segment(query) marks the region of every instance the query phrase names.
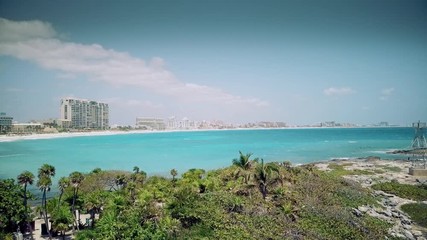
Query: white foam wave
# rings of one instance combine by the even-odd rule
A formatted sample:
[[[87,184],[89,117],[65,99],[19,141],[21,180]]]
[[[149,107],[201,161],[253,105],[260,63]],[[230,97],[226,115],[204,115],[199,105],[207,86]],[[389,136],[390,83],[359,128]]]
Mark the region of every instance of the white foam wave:
[[[6,155],[0,156],[0,158],[12,157],[21,156],[25,154],[8,154],[10,155]]]

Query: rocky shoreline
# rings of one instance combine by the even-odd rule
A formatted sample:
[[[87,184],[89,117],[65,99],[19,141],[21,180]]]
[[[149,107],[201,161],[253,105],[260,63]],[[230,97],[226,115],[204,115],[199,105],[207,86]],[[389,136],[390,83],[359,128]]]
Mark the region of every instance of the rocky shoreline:
[[[355,170],[372,172],[374,174],[347,175],[343,177],[359,183],[364,187],[372,190],[372,194],[380,199],[379,203],[380,207],[376,206],[361,206],[353,209],[353,213],[357,216],[363,216],[363,214],[367,214],[393,224],[393,227],[389,229],[390,235],[397,238],[416,240],[427,240],[427,229],[414,223],[407,214],[402,211],[400,207],[404,204],[417,202],[412,200],[403,198],[377,190],[373,190],[371,186],[376,183],[395,181],[404,184],[427,184],[427,177],[413,176],[409,174],[409,169],[412,164],[410,161],[400,160],[382,160],[377,157],[370,157],[361,159],[348,159],[344,160],[340,159],[317,163],[313,164],[320,170],[325,171],[333,171],[329,167],[331,163],[340,165],[346,170]],[[422,202],[427,204],[427,200]]]

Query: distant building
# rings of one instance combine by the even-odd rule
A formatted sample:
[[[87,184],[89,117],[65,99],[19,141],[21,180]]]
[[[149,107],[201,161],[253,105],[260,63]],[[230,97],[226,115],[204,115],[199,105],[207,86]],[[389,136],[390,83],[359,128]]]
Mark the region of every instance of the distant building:
[[[177,129],[177,124],[175,116],[171,116],[173,117],[169,117],[167,120],[166,127],[169,129]]]
[[[385,121],[381,122],[378,124],[378,126],[383,127],[388,127],[389,125],[389,123]]]
[[[11,131],[12,127],[12,125],[13,117],[10,117],[5,114],[7,113],[1,112],[0,115],[0,134],[2,133],[6,133]]]
[[[150,130],[164,130],[166,129],[166,125],[163,119],[159,118],[140,117],[136,118],[136,124],[135,128],[139,129]]]
[[[61,99],[61,104],[60,108],[61,114],[61,118],[58,122],[65,128],[86,129],[109,129],[109,108],[108,104],[94,101],[88,100],[69,98]]]
[[[334,121],[326,121],[328,122],[324,122],[319,125],[322,127],[336,127],[340,125],[338,124]]]
[[[42,132],[44,128],[42,124],[40,123],[13,123],[12,126],[12,132],[15,133],[38,133]]]

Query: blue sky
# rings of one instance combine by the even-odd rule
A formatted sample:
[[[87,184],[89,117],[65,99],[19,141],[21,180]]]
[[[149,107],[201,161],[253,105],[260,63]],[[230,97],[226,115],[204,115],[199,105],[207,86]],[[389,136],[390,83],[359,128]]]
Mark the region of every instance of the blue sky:
[[[109,103],[111,124],[133,124],[137,116],[144,116],[189,118],[197,120],[222,120],[234,123],[244,123],[254,121],[283,121],[292,124],[308,124],[326,121],[348,122],[365,124],[383,121],[399,124],[407,124],[418,120],[427,121],[427,1],[365,0],[349,1],[254,1],[250,0],[226,1],[108,1],[0,1],[0,110],[22,122],[34,119],[59,118],[59,102],[62,97],[92,99]]]

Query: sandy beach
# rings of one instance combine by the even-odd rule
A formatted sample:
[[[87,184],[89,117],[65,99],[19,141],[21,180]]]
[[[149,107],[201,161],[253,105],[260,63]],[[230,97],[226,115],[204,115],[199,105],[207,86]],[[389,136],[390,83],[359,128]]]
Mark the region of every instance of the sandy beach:
[[[148,133],[153,131],[151,131],[133,130],[135,131],[102,131],[80,132],[75,132],[53,133],[46,133],[28,134],[16,135],[18,134],[4,135],[0,135],[0,142],[7,142],[23,140],[29,140],[48,139],[61,138],[74,137],[97,136],[114,135],[125,134]]]
[[[262,128],[245,129],[241,129],[238,128],[234,129],[191,129],[157,130],[131,130],[127,131],[113,130],[98,131],[78,132],[49,133],[19,134],[0,135],[0,142],[9,142],[23,140],[53,139],[56,138],[80,137],[101,136],[115,135],[134,134],[162,133],[183,132],[189,132],[212,131],[216,131],[239,130],[259,130]],[[267,129],[273,129],[272,127]]]

